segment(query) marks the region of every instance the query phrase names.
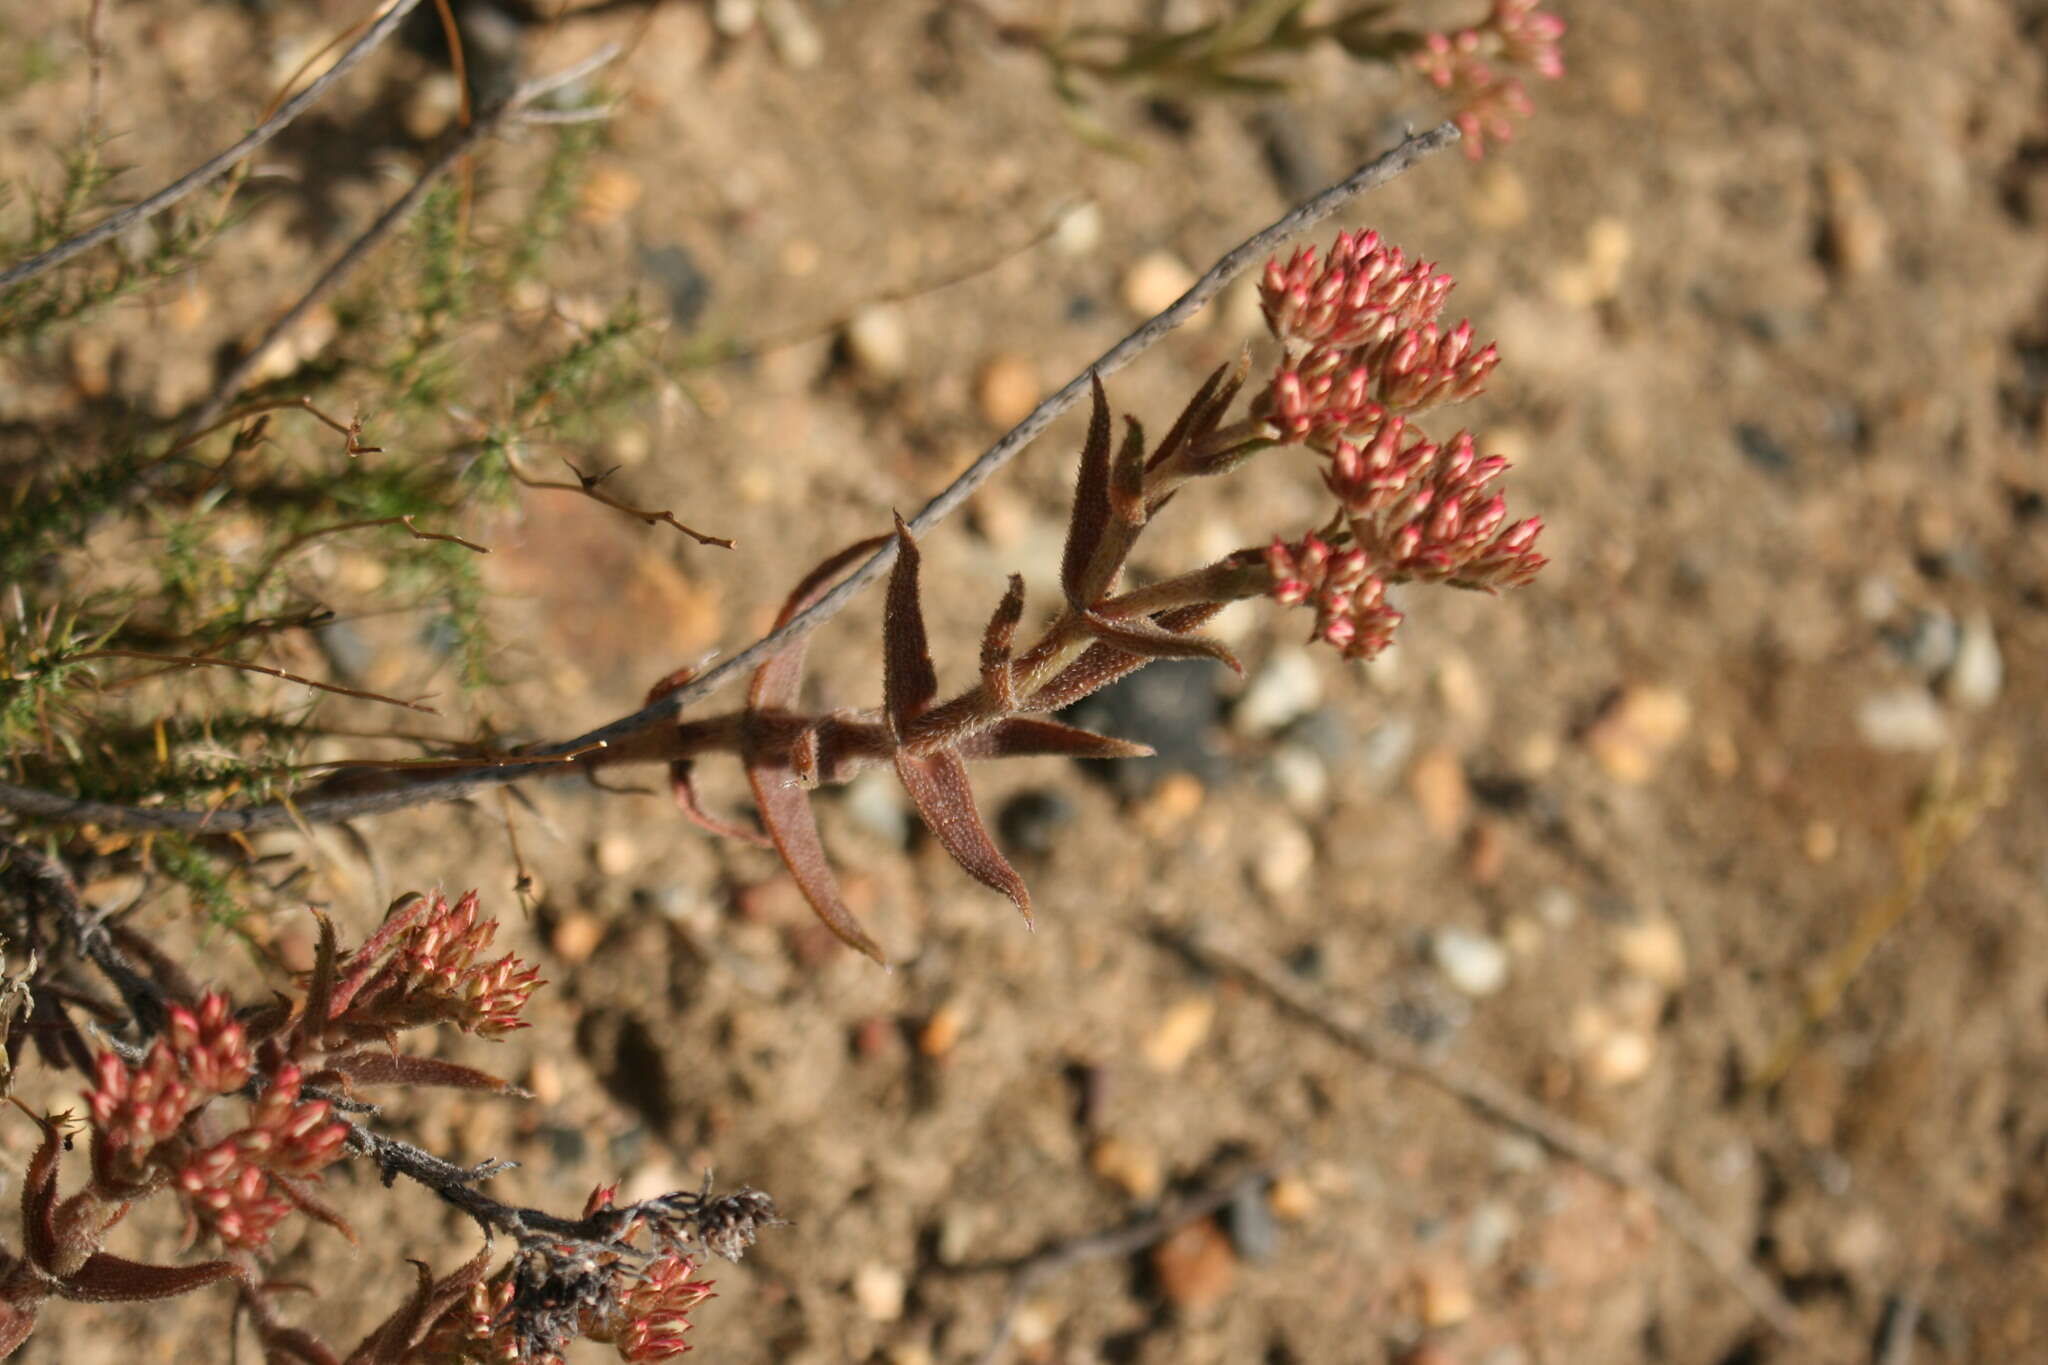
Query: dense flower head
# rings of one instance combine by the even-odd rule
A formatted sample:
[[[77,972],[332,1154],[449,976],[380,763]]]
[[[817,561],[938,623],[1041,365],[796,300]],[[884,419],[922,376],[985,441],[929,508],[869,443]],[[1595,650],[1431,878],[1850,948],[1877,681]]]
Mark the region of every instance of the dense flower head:
[[[112,1052],[99,1053],[94,1066],[95,1087],[82,1097],[97,1133],[102,1174],[121,1184],[141,1184],[147,1179],[153,1152],[180,1132],[189,1116],[217,1096],[239,1090],[251,1074],[252,1060],[247,1036],[223,995],[208,993],[195,1009],[175,1004],[168,1010],[166,1024],[140,1063],[133,1066]]]
[[[1271,331],[1292,352],[1320,349],[1336,351],[1378,345],[1402,329],[1433,320],[1439,315],[1454,281],[1428,261],[1408,262],[1400,248],[1385,245],[1377,232],[1341,233],[1320,266],[1314,248],[1299,248],[1283,267],[1277,258],[1268,263],[1260,284],[1262,310]]]
[[[225,1245],[252,1249],[265,1245],[272,1230],[296,1207],[274,1177],[312,1178],[338,1157],[348,1134],[348,1125],[331,1117],[331,1106],[324,1100],[302,1100],[302,1077],[296,1065],[284,1064],[251,1108],[247,1125],[206,1147],[188,1149],[173,1179],[198,1223],[218,1236]]]
[[[491,946],[498,927],[497,920],[479,914],[479,895],[471,890],[452,905],[437,891],[399,935],[387,961],[340,1005],[351,1027],[369,1032],[451,1022],[463,1030],[494,1038],[527,1025],[519,1016],[541,980],[536,969],[509,953],[493,961],[477,961]]]
[[[1354,546],[1339,552],[1313,533],[1292,544],[1276,538],[1266,552],[1267,566],[1274,580],[1269,595],[1286,605],[1310,605],[1316,616],[1310,639],[1330,643],[1348,658],[1370,659],[1391,643],[1393,632],[1404,616],[1385,601],[1387,582],[1371,571],[1371,561],[1364,551]]]
[[[692,1326],[687,1314],[713,1295],[711,1282],[692,1279],[698,1265],[690,1257],[669,1253],[656,1258],[620,1296],[618,1321],[610,1333],[615,1349],[631,1365],[641,1365],[670,1359],[691,1349],[684,1335]]]

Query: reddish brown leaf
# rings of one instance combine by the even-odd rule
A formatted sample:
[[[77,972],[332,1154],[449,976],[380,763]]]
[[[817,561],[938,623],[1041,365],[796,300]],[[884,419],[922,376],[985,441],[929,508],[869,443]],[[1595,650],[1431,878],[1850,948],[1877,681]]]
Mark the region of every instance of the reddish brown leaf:
[[[379,1050],[364,1050],[329,1056],[323,1066],[344,1075],[352,1085],[363,1086],[398,1085],[448,1088],[523,1096],[527,1093],[511,1083],[477,1069],[438,1058],[391,1053]]]
[[[1081,455],[1068,535],[1063,552],[1061,582],[1068,601],[1078,608],[1087,605],[1083,584],[1109,516],[1109,498],[1111,417],[1106,395],[1098,375],[1090,371],[1093,405],[1089,429]]]
[[[1106,515],[1090,562],[1081,573],[1076,590],[1068,595],[1071,605],[1085,609],[1112,592],[1146,518],[1143,494],[1144,466],[1144,438],[1142,428],[1135,419],[1126,418],[1126,433],[1113,468],[1107,480],[1104,495]]]
[[[801,681],[805,640],[794,640],[757,669],[749,689],[747,774],[766,834],[816,914],[843,941],[886,966],[880,947],[868,936],[844,904],[818,834],[806,789],[798,784],[797,760],[792,755],[786,717],[796,704]],[[813,570],[791,593],[777,619],[778,629],[824,591],[847,567],[885,544],[886,537],[861,541],[838,552]],[[816,771],[815,737],[806,763]]]
[[[808,793],[778,770],[756,765],[747,769],[763,824],[782,860],[819,919],[844,942],[885,966],[887,961],[879,945],[865,931],[843,901],[816,827]]]
[[[714,815],[703,806],[694,785],[692,760],[675,760],[670,765],[670,787],[676,806],[694,824],[715,836],[732,838],[759,847],[771,847],[770,839],[758,831]]]
[[[336,931],[330,918],[318,910],[308,907],[316,920],[319,931],[315,963],[306,990],[303,1015],[316,1042],[324,1033],[333,1016],[333,994],[338,980],[339,958]]]
[[[895,735],[901,736],[916,716],[929,707],[937,694],[937,677],[930,653],[920,597],[920,553],[900,515],[895,519],[899,552],[890,577],[885,604],[884,631],[884,711]]]
[[[983,683],[994,703],[1005,712],[1012,709],[1015,701],[1014,682],[1010,667],[1014,637],[1022,617],[1025,601],[1025,584],[1021,575],[1011,574],[1006,594],[992,615],[985,632],[980,665]]]
[[[1030,926],[1032,919],[1029,894],[1022,880],[994,844],[975,805],[964,762],[955,751],[943,750],[921,758],[899,750],[895,758],[897,772],[914,805],[947,852],[973,877],[1012,899]]]
[[[277,1365],[281,1362],[297,1361],[301,1365],[342,1365],[340,1358],[318,1338],[304,1329],[277,1323],[258,1322],[256,1326],[265,1354],[265,1365]]]
[[[430,905],[428,898],[417,892],[410,892],[394,901],[387,910],[385,920],[355,952],[349,955],[346,965],[334,988],[327,1020],[319,1021],[323,1024],[345,1013],[357,993],[368,980],[381,960],[398,938]]]
[[[32,1334],[36,1323],[36,1307],[32,1304],[22,1305],[0,1302],[0,1359],[9,1356]]]
[[[58,1169],[64,1142],[58,1124],[47,1119],[38,1119],[44,1135],[23,1176],[22,1195],[23,1252],[30,1265],[55,1273],[58,1250],[58,1237],[54,1219]]]
[[[1086,626],[1097,639],[1145,659],[1179,659],[1208,658],[1223,663],[1242,677],[1244,669],[1231,651],[1220,642],[1207,637],[1179,633],[1160,626],[1147,617],[1111,619],[1090,612],[1083,615]]]
[[[56,1282],[56,1293],[65,1299],[82,1302],[110,1302],[159,1300],[178,1296],[237,1275],[240,1269],[231,1261],[219,1260],[187,1265],[157,1265],[133,1261],[105,1253],[94,1253],[75,1273]]]
[[[1034,717],[1010,717],[961,741],[956,748],[962,758],[970,761],[1016,757],[1047,756],[1098,759],[1149,757],[1154,751],[1147,746],[1106,736],[1051,720]]]

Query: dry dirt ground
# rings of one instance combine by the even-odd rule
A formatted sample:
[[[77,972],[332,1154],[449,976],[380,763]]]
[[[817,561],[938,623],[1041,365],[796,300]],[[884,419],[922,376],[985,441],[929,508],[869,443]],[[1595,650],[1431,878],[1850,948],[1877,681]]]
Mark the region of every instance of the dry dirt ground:
[[[1546,517],[1551,569],[1508,599],[1419,594],[1389,663],[1359,672],[1298,648],[1299,619],[1252,611],[1229,623],[1258,700],[1224,676],[1173,736],[1203,751],[1165,781],[1112,786],[1048,759],[979,774],[1040,906],[1036,933],[919,839],[885,785],[828,800],[822,821],[855,903],[902,965],[888,975],[823,939],[770,858],[684,829],[663,798],[536,786],[522,841],[542,896],[522,921],[496,804],[365,821],[389,885],[483,886],[550,978],[528,1031],[486,1056],[537,1092],[531,1103],[408,1104],[392,1122],[455,1159],[518,1158],[506,1194],[570,1208],[601,1178],[644,1192],[717,1178],[770,1190],[787,1216],[698,1315],[699,1358],[741,1365],[984,1360],[1016,1260],[1255,1170],[1271,1182],[1161,1248],[1079,1262],[1027,1285],[998,1360],[1171,1363],[2021,1362],[2048,1359],[2048,792],[2040,741],[2048,621],[2046,10],[1991,0],[1725,0],[1712,6],[1564,0],[1570,69],[1520,139],[1479,163],[1444,155],[1346,213],[1456,273],[1456,304],[1505,354],[1490,395],[1463,416],[1516,461],[1511,497]],[[544,493],[492,531],[500,609],[519,641],[508,708],[536,735],[568,734],[631,708],[650,679],[751,635],[803,567],[929,496],[991,438],[1018,392],[1057,385],[1129,327],[1133,267],[1158,253],[1195,268],[1434,111],[1417,89],[1323,52],[1294,63],[1295,93],[1266,103],[1105,96],[1103,119],[1138,155],[1106,154],[1070,134],[1036,62],[944,4],[794,2],[800,19],[719,37],[704,5],[663,5],[614,79],[624,99],[548,284],[566,310],[663,295],[647,253],[679,246],[709,282],[703,334],[754,336],[841,317],[882,292],[1007,260],[896,307],[864,366],[830,335],[724,368],[677,370],[590,461],[623,464],[634,495],[740,540],[722,555]],[[322,196],[277,195],[191,278],[116,312],[120,397],[168,414],[203,390],[214,345],[258,329],[419,161],[404,129],[447,117],[431,59],[393,52],[374,60],[280,156]],[[1158,943],[1158,929],[1220,925],[1330,1006],[1502,1080],[1666,1172],[1795,1304],[1809,1344],[1788,1346],[1642,1200],[1420,1082],[1389,1073]],[[108,83],[134,190],[231,141],[298,54],[361,4],[109,4]],[[966,677],[980,623],[1016,568],[1045,601],[1078,429],[1070,417],[927,546],[941,670]],[[353,1258],[316,1233],[286,1247],[277,1273],[322,1287],[299,1311],[344,1341],[411,1279],[401,1256],[452,1266],[476,1241],[459,1217],[345,1171],[337,1191],[375,1231]],[[0,64],[40,69],[0,107],[0,171],[45,181],[82,98],[81,1],[5,8]],[[228,1305],[205,1297],[137,1310],[54,1309],[23,1360],[226,1361]],[[1308,469],[1272,467],[1174,506],[1141,567],[1163,571],[1298,525],[1314,505]],[[1156,421],[1254,331],[1240,292],[1116,381],[1118,404]],[[815,644],[821,700],[873,704],[878,614],[873,593]],[[382,905],[371,874],[339,845],[320,894],[360,929]],[[534,70],[633,28],[625,12],[526,39]],[[525,144],[490,153],[501,178],[537,163]],[[1024,246],[1072,203],[1092,206],[1053,241]],[[739,779],[711,771],[711,800],[736,805]],[[1144,13],[1185,24],[1208,7],[1165,3]]]

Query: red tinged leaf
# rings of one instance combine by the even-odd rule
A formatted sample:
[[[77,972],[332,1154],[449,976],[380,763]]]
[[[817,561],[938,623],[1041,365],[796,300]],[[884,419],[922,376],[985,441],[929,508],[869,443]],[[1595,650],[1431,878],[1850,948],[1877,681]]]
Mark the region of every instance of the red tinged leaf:
[[[1025,601],[1025,584],[1021,575],[1011,574],[1006,594],[992,615],[984,635],[980,665],[983,684],[995,704],[1004,711],[1012,710],[1015,704],[1014,681],[1010,667],[1014,637],[1022,617]]]
[[[822,922],[843,941],[886,966],[885,955],[844,904],[818,834],[807,790],[801,786],[786,742],[778,751],[774,740],[787,737],[774,722],[795,707],[801,681],[805,641],[799,637],[757,669],[749,689],[747,774],[765,831],[791,875]],[[827,585],[849,566],[879,548],[887,538],[871,538],[845,548],[814,569],[790,595],[777,619],[778,628],[827,589]]]
[[[1090,371],[1093,405],[1089,429],[1081,455],[1069,530],[1062,557],[1061,581],[1067,600],[1077,608],[1087,606],[1083,583],[1099,544],[1109,515],[1111,417],[1105,391],[1096,372]]]
[[[1144,659],[1178,659],[1209,658],[1225,664],[1241,677],[1245,670],[1231,651],[1220,642],[1207,637],[1178,633],[1155,623],[1149,618],[1111,619],[1089,612],[1083,617],[1087,628],[1099,640]]]
[[[48,1119],[37,1119],[45,1135],[23,1175],[22,1195],[23,1255],[30,1264],[46,1272],[57,1273],[58,1238],[54,1216],[56,1200],[58,1168],[63,1148],[63,1138],[58,1125]]]
[[[670,764],[670,783],[672,796],[678,809],[694,824],[715,836],[731,838],[760,847],[771,847],[771,841],[758,831],[714,815],[703,806],[694,785],[693,776],[694,763],[690,760],[677,760]]]
[[[843,901],[815,823],[808,791],[774,770],[757,765],[747,769],[763,824],[781,859],[819,919],[844,942],[886,967],[888,961],[879,946],[866,932]]]
[[[388,909],[385,920],[347,960],[345,969],[335,986],[327,1020],[317,1021],[322,1025],[345,1013],[357,993],[370,978],[380,961],[390,950],[399,936],[410,927],[430,905],[428,898],[417,892],[410,892],[394,901]]]
[[[319,930],[315,964],[307,985],[302,1016],[308,1023],[309,1032],[316,1042],[322,1038],[331,1019],[334,993],[338,981],[339,959],[336,930],[330,918],[316,909],[308,907],[315,919]]]
[[[1047,756],[1093,759],[1110,759],[1148,757],[1154,753],[1148,746],[1109,737],[1055,721],[1033,717],[1010,717],[961,741],[955,748],[962,758],[970,761],[1016,757]]]
[[[304,1365],[342,1365],[341,1359],[319,1339],[304,1329],[277,1323],[257,1322],[256,1326],[265,1354],[265,1365],[276,1365],[280,1362],[291,1361]]]
[[[159,1265],[137,1262],[104,1253],[95,1253],[74,1273],[56,1283],[56,1293],[65,1299],[81,1302],[113,1302],[160,1300],[178,1296],[238,1275],[241,1270],[232,1261],[218,1260],[189,1265]]]
[[[896,534],[899,552],[891,574],[886,597],[884,623],[884,710],[894,735],[901,737],[918,714],[929,708],[937,693],[937,677],[930,653],[920,597],[920,553],[900,515],[896,519]]]
[[[33,1304],[21,1305],[0,1301],[0,1359],[10,1355],[33,1333],[36,1322],[36,1309]]]
[[[975,805],[964,762],[956,752],[942,750],[921,758],[900,750],[894,759],[899,778],[920,814],[952,858],[973,877],[1010,898],[1024,916],[1028,928],[1032,921],[1029,893],[1021,879],[994,844]]]
[[[1146,519],[1143,491],[1144,469],[1144,439],[1142,427],[1135,419],[1126,418],[1126,434],[1113,467],[1105,481],[1103,493],[1105,516],[1090,559],[1069,596],[1070,604],[1082,610],[1093,605],[1112,592]]]
[[[330,1056],[323,1063],[324,1068],[341,1073],[353,1086],[379,1086],[390,1085],[449,1088],[526,1097],[526,1092],[519,1087],[483,1071],[439,1058],[388,1053],[383,1051],[356,1051]]]

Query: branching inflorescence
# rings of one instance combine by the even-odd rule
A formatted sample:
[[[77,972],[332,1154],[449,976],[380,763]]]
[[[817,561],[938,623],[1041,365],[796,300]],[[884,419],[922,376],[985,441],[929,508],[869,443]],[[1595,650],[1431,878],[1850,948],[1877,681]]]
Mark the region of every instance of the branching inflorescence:
[[[24,1179],[21,1251],[0,1253],[0,1355],[10,1354],[32,1334],[41,1305],[51,1297],[95,1302],[163,1299],[233,1280],[264,1344],[267,1361],[325,1365],[551,1365],[576,1338],[608,1343],[632,1365],[669,1359],[687,1350],[688,1313],[712,1291],[698,1275],[697,1251],[737,1258],[775,1214],[765,1195],[678,1192],[620,1208],[611,1189],[596,1190],[576,1220],[501,1205],[474,1187],[504,1164],[462,1169],[371,1130],[350,1116],[377,1112],[359,1093],[387,1087],[441,1087],[506,1094],[513,1088],[490,1074],[443,1059],[398,1052],[398,1032],[445,1024],[489,1039],[526,1026],[520,1015],[540,980],[517,956],[485,957],[496,928],[472,892],[451,904],[440,895],[403,897],[362,945],[344,954],[324,916],[316,964],[294,996],[240,1011],[216,991],[178,1000],[179,973],[121,968],[162,997],[163,1028],[142,1047],[100,1050],[83,1100],[90,1158],[84,1186],[59,1198],[59,1167],[80,1122],[62,1114],[41,1121],[44,1137]],[[317,1194],[324,1171],[351,1151],[371,1157],[386,1177],[419,1180],[477,1220],[488,1237],[475,1259],[441,1279],[422,1270],[415,1291],[345,1359],[304,1330],[279,1322],[260,1265],[280,1226],[302,1213],[356,1240],[349,1222]],[[137,1263],[102,1250],[108,1233],[134,1203],[168,1191],[186,1210],[188,1239],[218,1245],[219,1259],[172,1265]],[[493,1270],[492,1235],[511,1236],[516,1253]],[[36,855],[9,844],[8,857],[31,862]]]
[[[1442,325],[1452,277],[1367,233],[1341,233],[1325,257],[1307,248],[1268,265],[1260,285],[1264,314],[1281,356],[1241,418],[1225,420],[1249,377],[1249,356],[1212,374],[1157,443],[1129,416],[1119,437],[1100,382],[1080,463],[1061,571],[1062,609],[1033,645],[1015,648],[1026,604],[1023,579],[1013,576],[984,633],[977,686],[940,701],[920,596],[920,551],[901,520],[885,608],[882,708],[812,715],[798,709],[804,642],[800,636],[757,670],[743,711],[679,724],[668,751],[678,807],[711,832],[772,844],[819,917],[845,941],[881,962],[884,952],[851,915],[838,890],[810,808],[809,789],[888,762],[940,844],[971,875],[1031,914],[1030,895],[981,822],[965,772],[968,761],[1027,755],[1118,757],[1146,753],[1140,746],[1073,728],[1047,717],[1155,660],[1210,658],[1242,671],[1227,647],[1198,631],[1227,603],[1260,597],[1313,610],[1312,637],[1357,660],[1385,649],[1401,619],[1389,591],[1415,581],[1493,592],[1530,582],[1546,561],[1534,550],[1540,519],[1507,522],[1505,500],[1493,487],[1508,462],[1481,454],[1467,431],[1435,444],[1414,423],[1422,412],[1478,394],[1499,359],[1493,345],[1475,346],[1471,324]],[[1319,527],[1141,587],[1125,584],[1125,566],[1144,529],[1191,482],[1233,472],[1264,451],[1301,446],[1317,457],[1335,508]],[[748,770],[766,838],[704,811],[691,782],[695,755],[735,752]],[[790,596],[778,621],[787,621],[883,541],[860,542],[824,561]],[[655,686],[656,697],[689,681],[687,670]]]

